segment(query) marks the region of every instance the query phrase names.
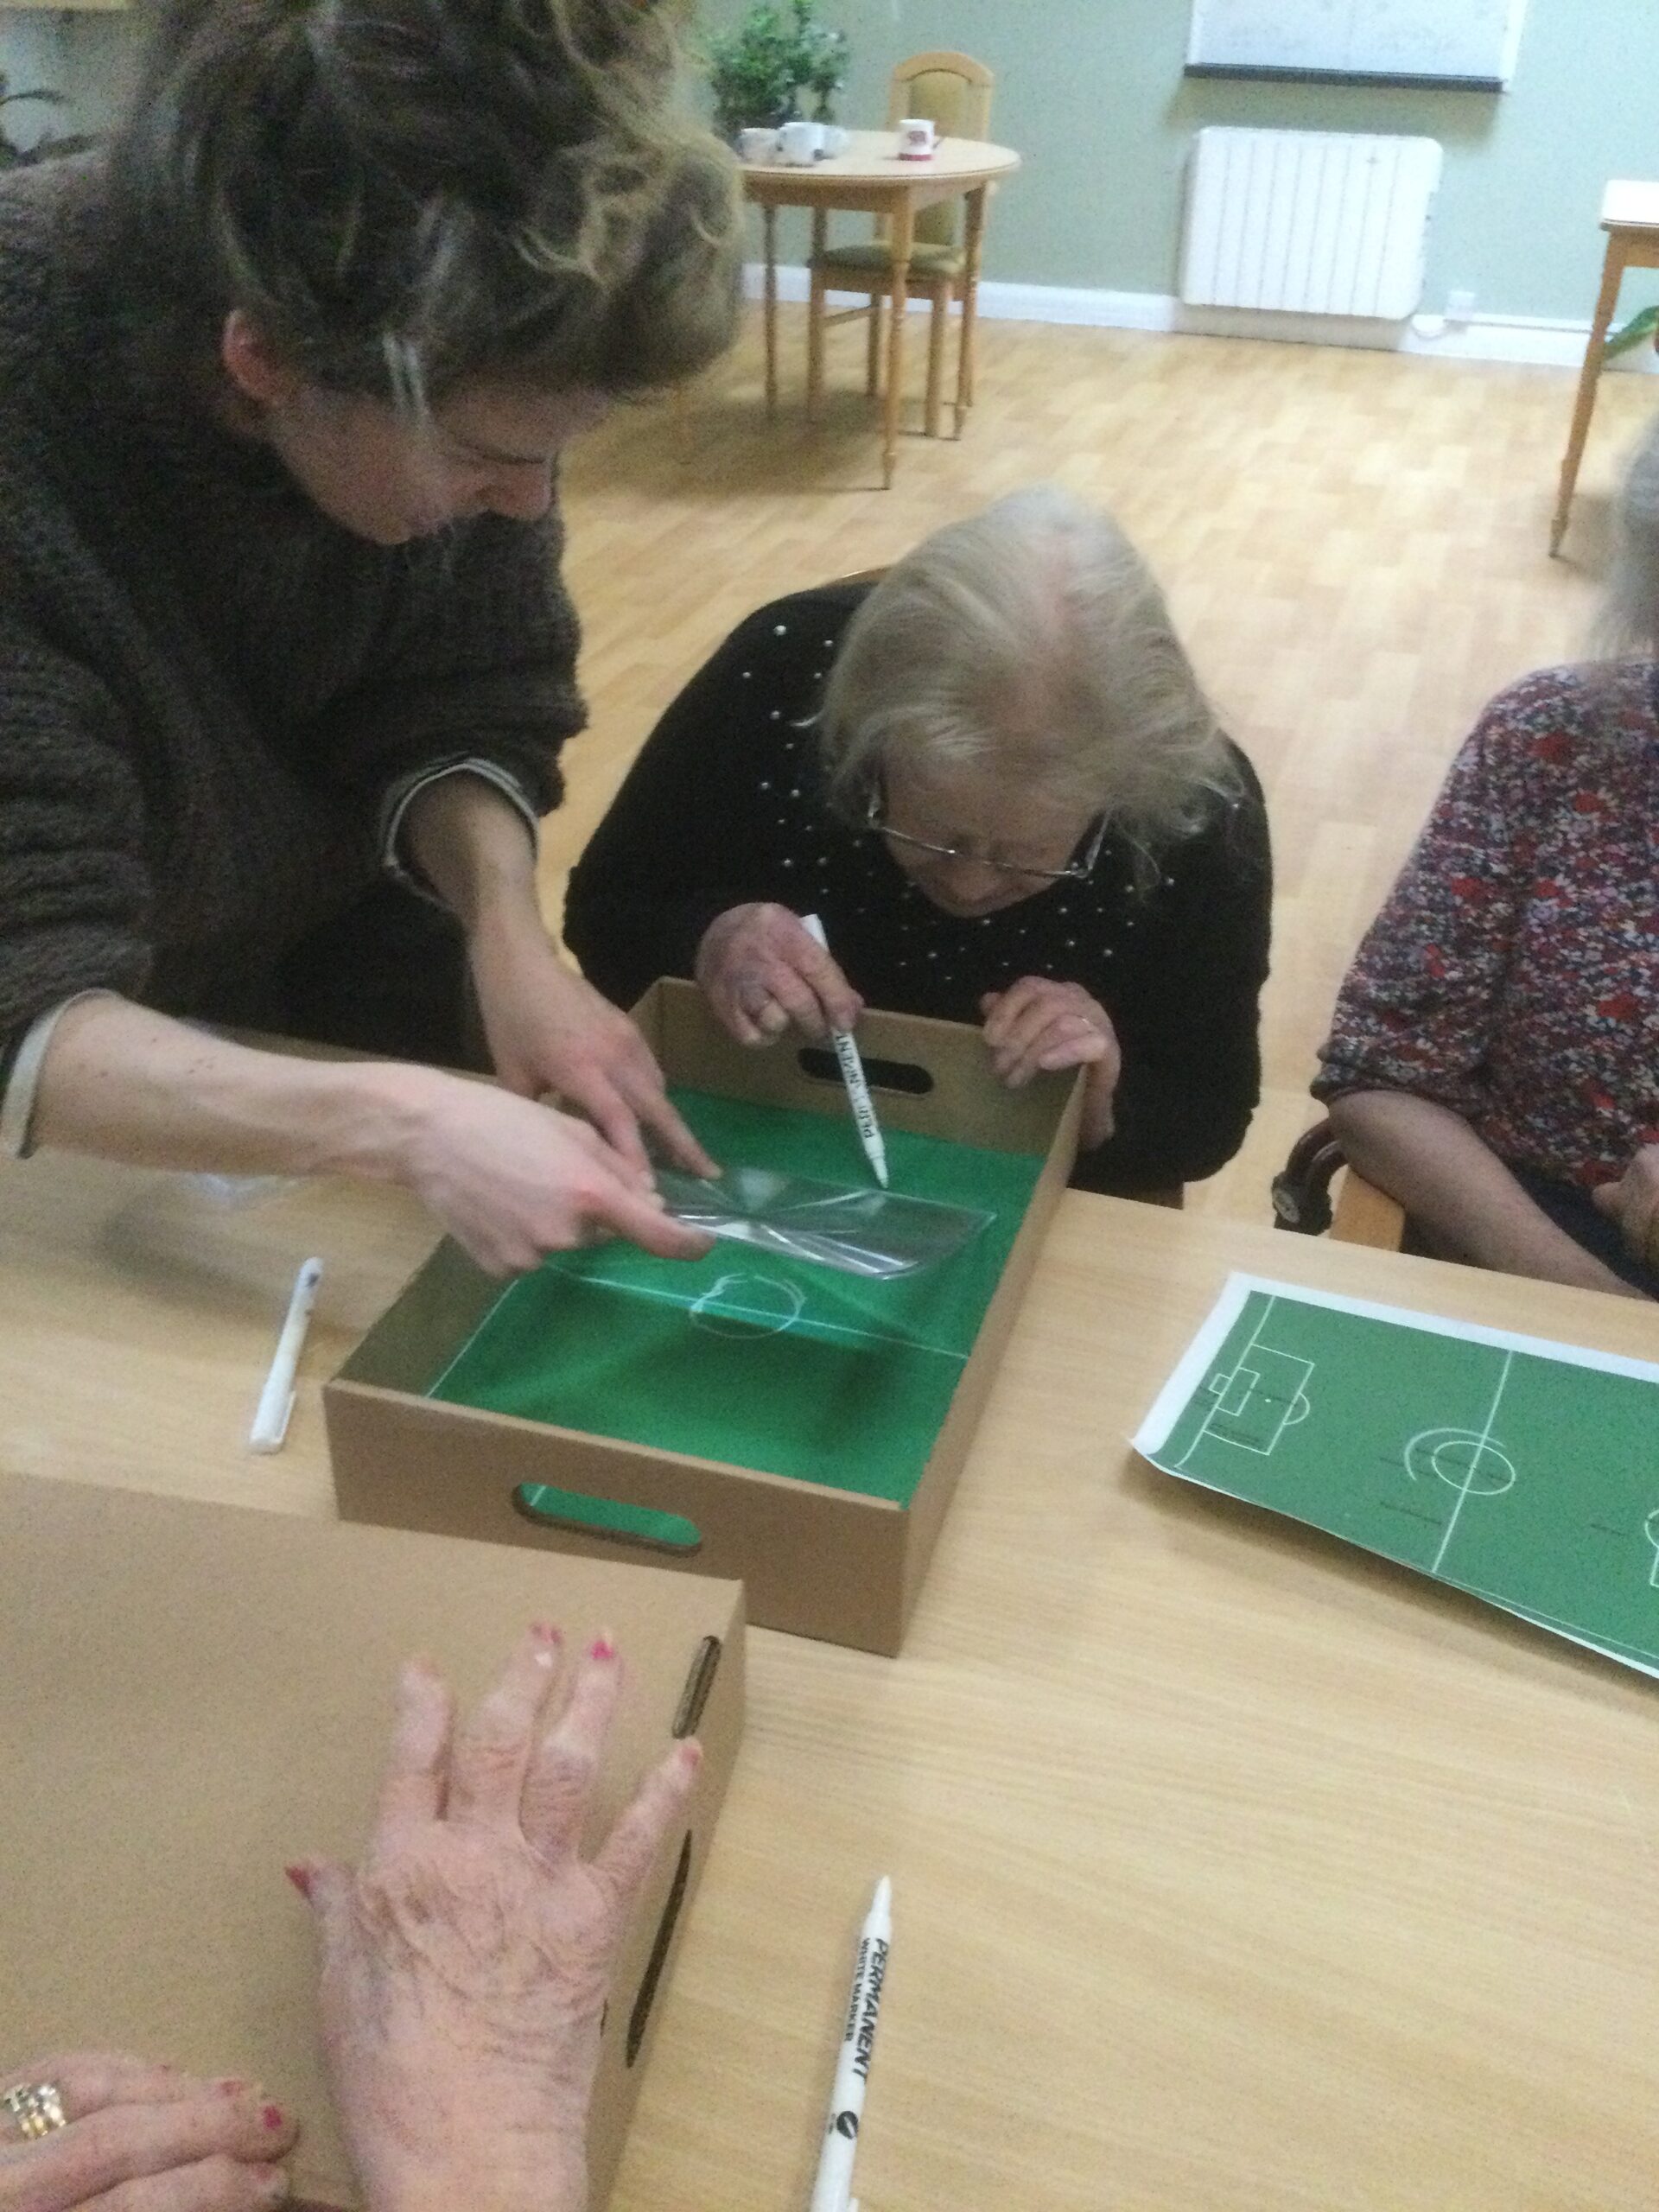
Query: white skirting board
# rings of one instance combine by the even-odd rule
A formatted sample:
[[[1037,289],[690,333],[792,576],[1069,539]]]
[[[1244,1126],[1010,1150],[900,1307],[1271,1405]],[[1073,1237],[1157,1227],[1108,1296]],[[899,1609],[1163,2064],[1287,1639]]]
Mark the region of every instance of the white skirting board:
[[[1419,316],[1406,323],[1231,308],[1189,307],[1172,295],[985,281],[979,289],[980,312],[982,318],[1325,345],[1403,353],[1430,358],[1466,359],[1578,369],[1582,365],[1589,321],[1479,315],[1434,331],[1439,317]],[[777,270],[779,298],[804,303],[808,296],[808,272],[802,265],[783,264]],[[1609,363],[1609,372],[1656,372],[1659,359],[1647,343]],[[752,299],[761,296],[763,266],[750,263],[746,269],[746,290]],[[830,294],[832,306],[859,304],[865,296]],[[926,313],[925,300],[912,300],[912,313]]]

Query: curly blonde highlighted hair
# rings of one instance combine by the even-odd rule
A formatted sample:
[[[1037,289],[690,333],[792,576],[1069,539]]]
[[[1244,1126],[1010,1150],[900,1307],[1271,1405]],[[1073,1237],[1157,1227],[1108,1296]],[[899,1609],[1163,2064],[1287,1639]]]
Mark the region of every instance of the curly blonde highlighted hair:
[[[735,327],[740,230],[734,164],[722,148],[671,105],[679,7],[669,0],[162,0],[143,81],[111,153],[113,210],[121,248],[173,353],[200,356],[237,307],[310,378],[325,386],[383,396],[419,410],[470,377],[623,395],[679,381],[723,352]]]
[[[889,569],[852,618],[832,670],[823,710],[822,743],[832,798],[849,819],[861,819],[874,778],[898,756],[923,767],[994,766],[1016,787],[1092,814],[1106,814],[1130,843],[1147,853],[1198,828],[1240,789],[1231,755],[1172,625],[1157,582],[1115,521],[1056,486],[1039,486],[1008,496],[977,515],[938,531]]]

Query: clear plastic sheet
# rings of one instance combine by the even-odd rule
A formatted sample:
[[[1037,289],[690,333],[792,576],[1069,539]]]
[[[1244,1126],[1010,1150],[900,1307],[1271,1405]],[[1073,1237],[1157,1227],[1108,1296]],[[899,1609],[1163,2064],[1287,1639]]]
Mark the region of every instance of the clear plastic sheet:
[[[299,1186],[301,1178],[273,1176],[234,1176],[207,1173],[193,1173],[181,1175],[182,1185],[213,1207],[238,1211],[259,1205]]]
[[[866,1279],[883,1280],[908,1275],[950,1258],[974,1241],[995,1217],[993,1213],[866,1186],[848,1187],[756,1166],[734,1166],[716,1180],[703,1180],[672,1170],[658,1172],[657,1184],[674,1218],[713,1236],[781,1256],[805,1261]]]

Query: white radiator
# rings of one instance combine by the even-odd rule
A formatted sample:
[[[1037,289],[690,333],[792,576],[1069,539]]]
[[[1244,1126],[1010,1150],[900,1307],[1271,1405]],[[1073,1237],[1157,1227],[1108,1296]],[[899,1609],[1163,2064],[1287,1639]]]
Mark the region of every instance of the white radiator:
[[[1395,320],[1408,318],[1421,304],[1428,219],[1443,166],[1441,145],[1428,138],[1213,127],[1197,132],[1190,179],[1179,293],[1185,302]]]

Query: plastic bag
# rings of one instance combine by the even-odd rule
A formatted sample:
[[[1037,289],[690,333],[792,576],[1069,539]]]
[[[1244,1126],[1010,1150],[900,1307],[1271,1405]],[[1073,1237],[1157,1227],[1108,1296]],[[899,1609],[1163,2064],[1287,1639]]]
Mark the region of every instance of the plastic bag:
[[[866,1278],[886,1279],[910,1274],[955,1255],[978,1236],[994,1218],[993,1214],[868,1186],[847,1187],[759,1167],[736,1166],[716,1180],[704,1180],[674,1171],[659,1172],[656,1181],[674,1218],[715,1236]]]

